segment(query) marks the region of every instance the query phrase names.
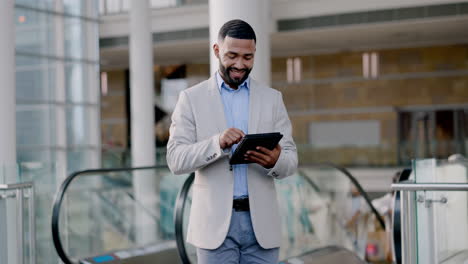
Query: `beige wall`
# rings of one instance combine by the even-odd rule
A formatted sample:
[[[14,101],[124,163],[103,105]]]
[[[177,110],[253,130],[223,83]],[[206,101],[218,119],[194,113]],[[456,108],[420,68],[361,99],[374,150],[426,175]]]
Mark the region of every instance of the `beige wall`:
[[[295,139],[299,145],[309,143],[309,125],[313,122],[357,120],[379,120],[381,127],[381,146],[364,148],[352,147],[319,150],[308,147],[302,147],[301,162],[332,161],[343,164],[391,165],[396,163],[398,107],[468,104],[468,45],[455,45],[451,46],[427,47],[369,51],[379,53],[379,77],[372,79],[363,78],[362,59],[363,52],[346,52],[331,54],[300,56],[302,63],[302,82],[289,84],[286,80],[286,62],[288,58],[273,58],[273,86],[282,92],[285,103],[289,111],[293,125]]]

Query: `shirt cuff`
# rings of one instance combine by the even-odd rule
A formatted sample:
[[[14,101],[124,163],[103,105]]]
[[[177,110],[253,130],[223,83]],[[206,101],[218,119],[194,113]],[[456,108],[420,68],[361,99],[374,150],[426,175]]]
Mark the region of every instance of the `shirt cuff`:
[[[222,151],[223,153],[221,154],[230,154],[231,150],[230,146],[229,148],[222,149]]]

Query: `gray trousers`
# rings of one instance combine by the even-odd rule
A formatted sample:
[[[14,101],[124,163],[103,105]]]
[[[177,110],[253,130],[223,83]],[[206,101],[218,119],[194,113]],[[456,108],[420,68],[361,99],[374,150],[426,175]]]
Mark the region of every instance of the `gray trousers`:
[[[255,237],[251,221],[250,212],[233,210],[229,230],[226,238],[222,245],[216,249],[212,250],[197,248],[197,260],[198,264],[217,264],[221,263],[226,264],[276,264],[278,263],[279,248],[267,249],[263,249],[258,243]]]

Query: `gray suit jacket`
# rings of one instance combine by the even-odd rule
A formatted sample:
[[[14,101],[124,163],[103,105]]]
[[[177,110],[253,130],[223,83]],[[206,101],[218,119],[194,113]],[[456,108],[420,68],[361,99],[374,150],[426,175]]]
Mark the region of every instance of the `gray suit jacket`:
[[[233,198],[233,173],[230,169],[229,161],[229,153],[223,152],[219,145],[219,135],[228,128],[225,119],[222,101],[215,76],[208,80],[181,92],[173,114],[169,140],[167,148],[167,160],[170,170],[175,174],[181,174],[195,171],[192,201],[188,230],[187,241],[197,247],[208,249],[215,249],[222,244],[227,234],[231,218]],[[280,219],[274,180],[283,178],[293,174],[296,170],[298,161],[296,147],[293,141],[291,124],[280,92],[256,82],[251,78],[249,101],[249,133],[281,132],[284,136],[280,142],[282,149],[280,156],[276,164],[272,169],[268,170],[257,164],[249,164],[248,169],[248,186],[252,224],[258,243],[264,248],[270,248],[279,247],[281,243],[281,234]]]

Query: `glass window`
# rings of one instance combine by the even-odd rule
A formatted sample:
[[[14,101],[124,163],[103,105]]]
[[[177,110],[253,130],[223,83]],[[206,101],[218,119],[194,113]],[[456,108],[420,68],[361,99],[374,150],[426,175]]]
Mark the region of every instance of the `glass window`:
[[[87,65],[82,63],[74,63],[65,65],[65,75],[66,85],[67,101],[76,102],[86,102],[87,94],[86,89],[87,87],[85,83],[87,79],[86,68]]]
[[[101,0],[84,0],[86,3],[85,16],[87,17],[99,19],[100,8],[104,5],[100,2],[104,2]],[[98,22],[93,22],[96,23]]]
[[[96,167],[95,161],[99,161],[99,152],[97,149],[85,148],[79,148],[81,149],[76,149],[68,151],[67,156],[68,173],[74,172],[75,171],[87,169],[91,168]]]
[[[96,146],[98,142],[98,136],[96,136],[98,130],[96,121],[97,119],[93,117],[98,115],[98,106],[78,106],[68,106],[66,111],[67,133],[67,144],[70,146],[84,145],[89,146]]]
[[[24,52],[29,54],[54,55],[55,46],[54,37],[55,39],[54,28],[54,23],[55,16],[49,15],[48,14],[26,9],[17,8],[15,9],[16,25],[15,32],[16,50],[19,52]]]
[[[446,158],[455,153],[466,154],[466,139],[462,139],[466,127],[463,110],[427,110],[425,111],[403,112],[399,113],[400,131],[400,158],[402,162],[408,163],[411,159],[418,158]]]
[[[85,56],[85,58],[94,62],[98,62],[100,54],[99,53],[99,42],[94,40],[99,39],[99,33],[98,31],[99,29],[96,23],[97,22],[84,22],[86,26],[86,39],[87,43],[85,51],[86,51]]]
[[[18,55],[16,58],[17,67],[16,68],[16,94],[17,102],[20,104],[25,101],[38,101],[49,102],[54,100],[55,96],[53,87],[55,87],[55,65],[53,61],[47,59]]]
[[[85,54],[86,46],[85,48],[86,38],[85,23],[83,20],[76,18],[64,18],[65,36],[65,56],[68,57],[81,59],[79,58],[85,58]]]
[[[87,1],[79,0],[81,1],[71,0],[63,0],[64,8],[64,13],[76,15],[81,16],[85,15],[86,12],[85,5]]]
[[[129,12],[130,8],[130,0],[122,0],[122,11]]]
[[[17,155],[17,159],[21,161],[23,162],[21,163],[34,162],[49,162],[54,159],[52,159],[52,151],[48,148],[44,147],[43,149],[38,148],[34,149],[26,147],[19,147],[18,150]],[[24,175],[23,171],[21,174]],[[34,180],[32,179],[27,179],[30,180]]]
[[[108,14],[113,13],[117,13],[121,12],[122,6],[121,8],[120,1],[118,0],[105,0],[106,2],[106,13]]]
[[[175,0],[151,0],[151,7],[154,8],[158,8],[173,7],[177,6],[177,1]]]
[[[37,263],[52,263],[58,259],[50,239],[50,212],[49,208],[53,198],[52,194],[66,173],[79,169],[100,166],[99,147],[99,103],[98,63],[80,63],[87,59],[95,62],[99,61],[98,40],[98,22],[81,17],[97,17],[98,9],[96,0],[15,0],[16,60],[16,89],[17,103],[16,108],[17,158],[19,163],[23,164],[20,171],[22,175],[34,181],[36,188],[37,219],[36,224],[38,232]],[[56,13],[42,10],[47,9],[57,11],[54,4],[63,2],[63,9]],[[56,102],[59,94],[67,97],[66,106]],[[38,169],[37,164],[49,164],[54,165],[47,171]],[[57,43],[65,49],[57,53]],[[25,171],[23,166],[25,161],[31,170]],[[97,105],[79,105],[90,101]],[[63,32],[57,31],[63,28]]]
[[[35,0],[15,0],[15,4],[18,5],[36,8],[38,9],[53,10],[54,10],[55,6],[54,5],[54,0],[39,0],[41,1]]]
[[[65,75],[66,85],[67,101],[75,103],[99,103],[100,98],[99,95],[99,75],[98,64],[78,63],[68,63],[65,67]]]
[[[53,113],[54,107],[47,105],[17,105],[16,118],[16,123],[17,145],[20,146],[29,146],[33,145],[38,146],[50,146],[55,145],[54,138],[54,117]]]

